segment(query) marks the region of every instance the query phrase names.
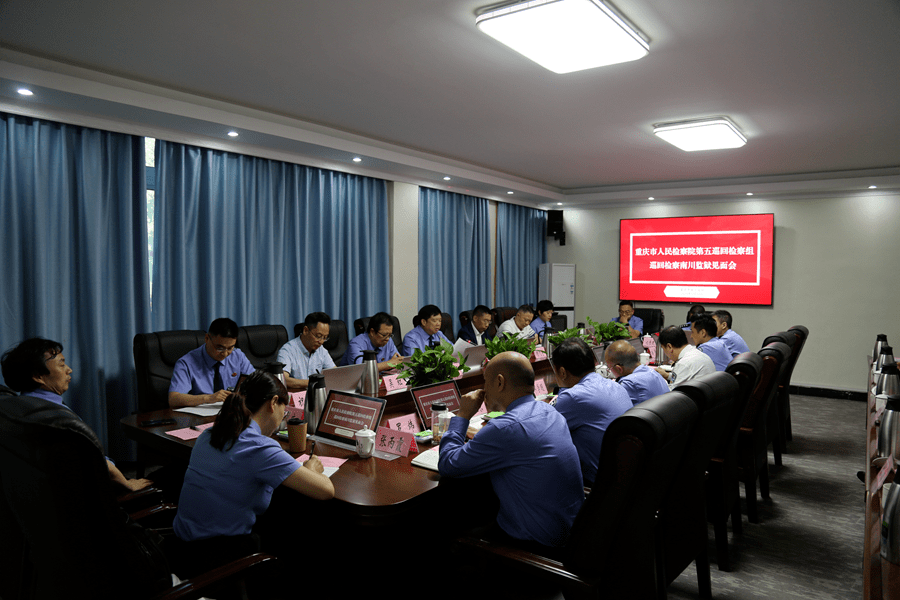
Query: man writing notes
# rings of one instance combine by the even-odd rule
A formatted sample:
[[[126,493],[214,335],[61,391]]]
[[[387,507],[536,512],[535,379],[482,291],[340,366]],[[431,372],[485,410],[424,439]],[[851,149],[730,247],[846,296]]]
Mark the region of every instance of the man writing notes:
[[[682,329],[676,326],[669,326],[662,331],[659,336],[658,345],[674,363],[671,373],[661,367],[656,368],[658,373],[668,380],[670,389],[674,388],[681,383],[700,376],[717,372],[714,363],[709,357],[687,342],[687,337]]]
[[[732,315],[727,310],[717,310],[711,314],[717,325],[717,335],[722,341],[731,354],[732,358],[741,353],[750,351],[749,347],[741,336],[731,329],[732,325]]]
[[[441,310],[436,305],[425,305],[420,310],[416,317],[417,326],[403,337],[402,352],[404,356],[411,356],[416,349],[425,350],[440,342],[445,341],[452,345],[449,339],[440,331],[442,322]]]
[[[520,339],[538,339],[535,331],[531,328],[530,324],[534,316],[534,310],[531,306],[526,304],[519,307],[515,316],[503,322],[499,327],[497,333],[498,337],[505,333],[509,333],[514,335]]]
[[[248,375],[254,372],[254,368],[241,350],[236,349],[238,326],[233,320],[226,318],[218,318],[211,323],[203,345],[189,352],[178,360],[174,368],[168,394],[169,407],[175,408],[223,401],[234,387],[242,374]]]
[[[694,344],[699,350],[711,358],[717,371],[723,371],[732,360],[732,356],[730,352],[726,347],[723,341],[716,336],[717,328],[717,324],[709,313],[704,313],[696,318],[691,327],[691,332]]]
[[[632,402],[624,388],[613,381],[605,378],[594,371],[594,356],[590,348],[582,339],[576,337],[563,340],[552,352],[552,362],[560,389],[555,408],[565,419],[579,456],[584,485],[592,487],[599,464],[599,457],[604,433],[611,422],[633,406]]]
[[[635,348],[625,340],[619,340],[612,343],[606,350],[604,354],[604,361],[612,374],[616,377],[616,381],[625,389],[634,405],[656,396],[668,392],[669,388],[665,379],[651,367],[640,364],[639,356]]]
[[[335,365],[330,355],[323,345],[329,338],[331,318],[323,312],[313,312],[306,316],[301,334],[283,345],[277,356],[277,361],[285,364],[285,380],[289,391],[307,390],[310,375],[320,373],[325,369],[334,367]]]
[[[493,338],[486,333],[492,322],[492,314],[487,306],[482,305],[478,305],[472,312],[471,322],[460,328],[457,337],[475,345],[483,345],[485,341]]]
[[[614,318],[610,321],[625,324],[628,332],[631,338],[639,338],[643,330],[643,320],[634,315],[634,306],[632,301],[628,300],[622,300],[619,304],[619,316]]]
[[[534,372],[527,358],[517,352],[504,352],[493,358],[484,369],[484,389],[463,395],[457,416],[452,418],[440,446],[439,470],[442,477],[467,477],[487,473],[500,504],[496,520],[500,535],[550,546],[561,546],[565,544],[576,515],[584,500],[582,480],[577,451],[573,444],[564,418],[552,407],[534,399]],[[481,406],[483,401],[489,411],[503,411],[504,414],[489,421],[470,442],[465,443],[469,420]]]
[[[386,312],[379,312],[369,319],[366,332],[360,334],[352,339],[341,361],[341,366],[362,363],[364,351],[376,351],[377,366],[379,371],[389,370],[395,367],[401,362],[401,358],[391,337],[393,330],[393,320]]]

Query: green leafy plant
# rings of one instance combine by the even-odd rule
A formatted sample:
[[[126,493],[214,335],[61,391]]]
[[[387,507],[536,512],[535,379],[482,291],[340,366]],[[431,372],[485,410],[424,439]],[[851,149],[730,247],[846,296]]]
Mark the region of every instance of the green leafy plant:
[[[554,347],[559,345],[563,340],[574,337],[580,337],[590,344],[592,341],[589,336],[581,334],[581,329],[576,327],[577,328],[570,328],[550,336],[549,341]]]
[[[409,386],[413,387],[450,380],[470,370],[460,352],[455,359],[452,350],[452,346],[443,342],[436,347],[424,350],[416,349],[409,361],[404,363],[402,371],[397,375],[401,378],[407,380]]]
[[[508,332],[497,336],[492,340],[486,340],[485,344],[487,349],[485,357],[489,359],[503,352],[510,351],[518,352],[529,358],[535,349],[537,342],[532,339],[520,339],[514,334]]]
[[[629,339],[630,337],[626,325],[618,322],[608,322],[600,323],[596,322],[589,317],[587,317],[588,324],[594,328],[593,338],[596,345],[606,342],[621,339]]]

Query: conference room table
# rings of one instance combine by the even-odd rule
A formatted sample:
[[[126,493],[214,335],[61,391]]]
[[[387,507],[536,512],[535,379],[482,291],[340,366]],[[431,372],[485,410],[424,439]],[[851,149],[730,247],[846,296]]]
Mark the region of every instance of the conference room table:
[[[400,517],[418,512],[439,501],[440,493],[438,489],[440,478],[439,473],[410,464],[415,454],[388,460],[375,457],[361,459],[354,451],[318,442],[314,448],[317,455],[347,459],[331,477],[335,492],[332,509],[342,516],[361,524],[365,523],[374,524],[391,522]],[[187,464],[195,440],[181,440],[165,432],[213,422],[214,417],[202,417],[167,409],[126,416],[120,421],[125,434],[139,445],[179,463]],[[390,419],[416,412],[412,395],[407,389],[388,394],[382,388],[379,395],[386,397],[387,401],[381,425],[385,426]],[[461,394],[483,388],[483,372],[479,369],[463,375],[456,383]],[[536,378],[542,378],[551,390],[556,379],[547,359],[533,361]],[[145,427],[140,422],[157,419],[173,419],[175,424]],[[281,444],[287,449],[287,442]],[[430,445],[419,450],[427,450]]]

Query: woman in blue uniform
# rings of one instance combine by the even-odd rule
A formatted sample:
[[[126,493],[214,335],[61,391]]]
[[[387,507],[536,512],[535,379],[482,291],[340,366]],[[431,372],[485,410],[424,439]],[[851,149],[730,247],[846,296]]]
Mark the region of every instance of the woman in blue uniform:
[[[267,372],[255,371],[241,384],[240,393],[231,393],[225,401],[214,425],[199,436],[192,451],[173,526],[176,536],[185,543],[178,554],[184,554],[186,571],[198,572],[208,565],[197,564],[201,556],[205,563],[222,564],[222,559],[228,560],[259,551],[259,538],[251,532],[257,518],[269,505],[274,488],[283,485],[314,499],[325,500],[334,497],[334,488],[317,457],[313,456],[302,466],[271,437],[283,420],[289,396],[281,382]]]

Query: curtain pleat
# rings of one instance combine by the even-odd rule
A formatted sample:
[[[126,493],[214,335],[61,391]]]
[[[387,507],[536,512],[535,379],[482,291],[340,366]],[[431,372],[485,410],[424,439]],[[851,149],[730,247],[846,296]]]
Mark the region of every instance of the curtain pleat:
[[[537,301],[539,265],[547,262],[546,223],[547,219],[545,211],[501,202],[498,206],[497,222],[497,305],[517,307],[526,303],[534,305]]]

